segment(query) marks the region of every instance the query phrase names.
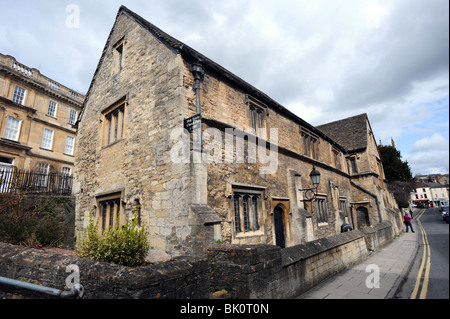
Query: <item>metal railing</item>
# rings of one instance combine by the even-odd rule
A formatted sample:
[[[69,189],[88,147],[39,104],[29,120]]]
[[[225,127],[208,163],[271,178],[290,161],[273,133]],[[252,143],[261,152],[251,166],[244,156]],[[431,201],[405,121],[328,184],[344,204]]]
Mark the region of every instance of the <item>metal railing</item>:
[[[21,192],[27,194],[65,195],[68,196],[72,194],[72,189],[73,177],[69,175],[60,173],[43,173],[36,171],[29,171],[16,169],[15,167],[9,166],[0,166],[0,193],[14,193]]]
[[[42,286],[12,279],[0,276],[0,284],[12,286],[29,290],[49,295],[56,297],[64,298],[73,298],[75,297],[82,298],[84,294],[84,289],[81,284],[77,284],[72,288],[68,290],[63,290]]]

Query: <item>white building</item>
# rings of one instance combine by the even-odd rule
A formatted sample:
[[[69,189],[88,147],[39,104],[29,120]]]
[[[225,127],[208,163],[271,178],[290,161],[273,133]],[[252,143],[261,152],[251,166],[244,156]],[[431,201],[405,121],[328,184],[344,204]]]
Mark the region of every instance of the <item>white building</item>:
[[[411,200],[413,204],[422,204],[426,205],[430,207],[439,207],[445,205],[449,205],[449,192],[448,187],[438,183],[431,183],[417,182],[415,191],[411,195]]]
[[[430,183],[427,185],[430,185],[431,201],[433,202],[433,206],[436,207],[444,206],[445,205],[449,205],[449,201],[448,186],[445,186],[438,183]]]

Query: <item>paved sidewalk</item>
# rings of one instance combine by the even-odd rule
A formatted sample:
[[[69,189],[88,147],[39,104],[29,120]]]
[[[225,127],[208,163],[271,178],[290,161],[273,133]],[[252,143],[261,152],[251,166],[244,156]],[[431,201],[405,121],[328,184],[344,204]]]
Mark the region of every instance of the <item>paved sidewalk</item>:
[[[394,298],[400,286],[404,281],[415,259],[418,249],[418,229],[415,233],[403,233],[380,251],[372,254],[364,261],[338,274],[315,287],[298,297],[296,299],[389,299]],[[371,288],[375,282],[376,274],[374,271],[373,265],[377,266],[379,270],[379,288],[375,287]],[[365,284],[368,279],[369,287]]]

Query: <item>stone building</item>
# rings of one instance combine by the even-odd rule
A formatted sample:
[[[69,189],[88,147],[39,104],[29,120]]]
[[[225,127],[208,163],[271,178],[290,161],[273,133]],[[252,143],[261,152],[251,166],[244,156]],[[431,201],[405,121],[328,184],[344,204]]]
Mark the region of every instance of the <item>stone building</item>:
[[[356,228],[391,218],[384,210],[388,207],[396,210],[396,204],[386,199],[381,166],[366,176],[349,172],[349,161],[357,152],[350,154],[345,146],[300,118],[259,90],[193,49],[165,33],[133,12],[122,6],[119,11],[90,86],[78,126],[78,154],[75,162],[76,228],[78,236],[86,229],[91,212],[102,230],[123,222],[137,213],[142,223],[147,224],[150,247],[148,259],[152,261],[168,259],[175,256],[202,254],[210,244],[219,241],[235,244],[270,244],[286,247],[337,234],[345,222]],[[373,161],[373,146],[370,140],[361,154],[361,171],[367,161]],[[309,176],[313,169],[320,172],[321,181],[316,190],[313,186]],[[363,223],[356,213],[364,209],[367,216]],[[374,195],[371,183],[382,190]],[[367,116],[366,132],[369,139]]]
[[[393,220],[398,222],[397,217],[396,203],[392,193],[387,190],[385,183],[385,178],[384,171],[374,135],[367,114],[361,114],[352,117],[318,126],[317,128],[332,138],[346,149],[346,155],[351,184],[362,191],[353,197],[355,206],[357,206],[356,213],[356,221],[359,226],[368,226],[379,223],[382,220]],[[368,214],[372,207],[376,207],[377,214]]]
[[[45,76],[38,70],[19,63],[14,57],[0,54],[0,171],[9,170],[13,167],[29,171],[37,171],[41,173],[57,172],[72,175],[76,145],[76,129],[73,127],[82,108],[84,96]]]

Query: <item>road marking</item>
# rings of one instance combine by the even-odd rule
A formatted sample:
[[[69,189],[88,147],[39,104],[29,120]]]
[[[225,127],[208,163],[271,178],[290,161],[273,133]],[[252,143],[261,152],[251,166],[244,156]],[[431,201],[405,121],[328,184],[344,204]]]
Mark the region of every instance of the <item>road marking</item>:
[[[431,266],[431,251],[425,229],[424,229],[422,224],[420,218],[425,211],[422,211],[420,215],[417,218],[417,223],[422,234],[422,241],[424,246],[424,250],[422,260],[417,277],[414,289],[411,295],[410,299],[416,299],[420,287],[420,283],[422,278],[422,274],[425,266],[425,273],[421,292],[418,299],[426,299],[427,290],[428,290],[429,277]]]

